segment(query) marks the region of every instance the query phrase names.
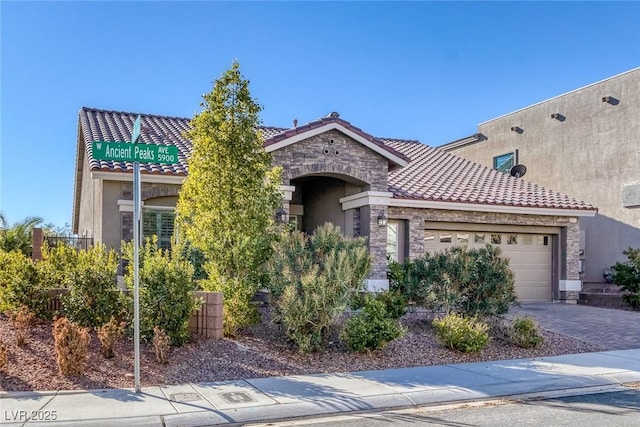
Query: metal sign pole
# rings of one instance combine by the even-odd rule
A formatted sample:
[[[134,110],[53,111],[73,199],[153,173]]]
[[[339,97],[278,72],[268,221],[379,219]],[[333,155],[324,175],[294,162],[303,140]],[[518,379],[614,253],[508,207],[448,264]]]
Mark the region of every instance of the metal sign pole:
[[[133,239],[134,249],[133,247],[134,279],[134,370],[135,392],[141,393],[140,376],[140,335],[139,312],[139,258],[140,236],[140,208],[141,194],[140,171],[140,162],[136,160],[133,164],[134,169],[133,174],[133,196],[134,202]],[[132,143],[137,144],[140,135],[141,119],[139,115],[134,123],[134,128],[132,134]]]

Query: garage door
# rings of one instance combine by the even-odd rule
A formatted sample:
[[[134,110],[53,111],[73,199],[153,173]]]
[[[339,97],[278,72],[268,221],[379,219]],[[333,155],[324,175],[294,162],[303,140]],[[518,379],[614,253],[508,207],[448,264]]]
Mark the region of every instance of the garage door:
[[[509,264],[514,273],[516,293],[521,302],[552,301],[551,274],[552,270],[551,257],[552,252],[551,235],[543,234],[528,234],[491,232],[463,231],[425,230],[425,250],[431,253],[443,250],[456,245],[472,247],[483,247],[488,243],[500,247],[504,256],[510,259]]]

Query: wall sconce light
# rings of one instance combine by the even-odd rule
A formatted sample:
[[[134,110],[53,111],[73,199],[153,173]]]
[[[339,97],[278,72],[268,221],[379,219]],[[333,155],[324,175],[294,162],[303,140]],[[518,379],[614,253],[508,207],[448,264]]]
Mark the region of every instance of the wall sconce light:
[[[559,113],[553,113],[552,115],[551,113],[551,118],[554,119],[555,119],[561,122],[565,121],[566,117]]]
[[[518,126],[514,126],[510,128],[512,132],[513,131],[517,133],[520,134],[521,134],[525,131],[524,130]]]
[[[276,222],[279,224],[284,224],[286,221],[287,214],[285,210],[281,207],[276,211],[275,218]]]
[[[386,215],[384,210],[380,210],[379,214],[377,218],[378,225],[382,227],[387,225],[387,221],[388,219]]]
[[[611,96],[606,96],[602,98],[602,102],[605,103],[607,103],[611,105],[617,105],[619,102],[619,100]]]

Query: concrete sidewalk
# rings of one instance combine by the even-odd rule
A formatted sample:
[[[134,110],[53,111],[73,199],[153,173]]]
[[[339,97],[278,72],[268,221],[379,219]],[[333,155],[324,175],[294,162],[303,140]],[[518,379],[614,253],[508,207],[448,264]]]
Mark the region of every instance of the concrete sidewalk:
[[[144,388],[139,395],[128,389],[46,392],[0,392],[0,425],[55,426],[65,425],[100,426],[202,426],[283,419],[299,417],[466,401],[534,393],[543,394],[560,390],[611,386],[640,381],[640,350],[620,350],[541,358],[459,364],[347,373],[264,378],[225,382],[191,384]]]

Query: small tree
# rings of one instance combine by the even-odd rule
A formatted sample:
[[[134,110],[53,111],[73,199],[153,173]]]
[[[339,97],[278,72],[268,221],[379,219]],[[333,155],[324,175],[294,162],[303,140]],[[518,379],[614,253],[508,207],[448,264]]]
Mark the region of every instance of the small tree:
[[[269,258],[271,243],[274,239],[273,216],[282,199],[278,187],[280,183],[280,170],[271,166],[271,156],[262,148],[262,139],[258,131],[260,106],[252,99],[249,90],[249,82],[242,77],[238,63],[234,62],[231,67],[216,81],[212,91],[203,97],[202,111],[194,116],[188,136],[194,145],[189,162],[189,174],[182,187],[177,206],[177,221],[180,239],[185,238],[204,254],[208,276],[201,284],[204,289],[225,292],[225,315],[233,317],[236,310],[244,314],[249,308],[249,298],[260,286],[260,266]],[[226,303],[236,300],[232,306]]]

